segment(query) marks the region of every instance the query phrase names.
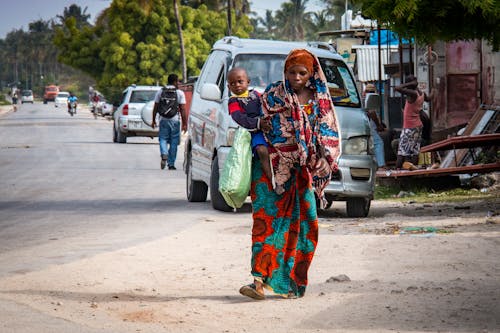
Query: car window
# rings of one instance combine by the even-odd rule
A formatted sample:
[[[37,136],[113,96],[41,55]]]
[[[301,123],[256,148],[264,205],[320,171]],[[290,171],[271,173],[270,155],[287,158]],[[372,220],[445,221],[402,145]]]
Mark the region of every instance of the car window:
[[[129,103],[146,103],[154,99],[155,96],[157,92],[157,90],[133,90],[131,94]]]
[[[344,62],[340,60],[325,58],[319,58],[320,63],[326,77],[330,94],[335,105],[345,106],[360,107],[360,99],[352,75]]]
[[[23,90],[22,93],[23,96],[31,96],[32,94],[33,93],[29,90]]]
[[[200,91],[202,85],[206,83],[212,83],[217,85],[221,88],[221,92],[224,91],[225,81],[225,73],[223,70],[225,66],[228,56],[227,52],[219,50],[214,50],[210,55],[205,64],[202,70],[202,74],[198,80],[197,87],[197,91]]]

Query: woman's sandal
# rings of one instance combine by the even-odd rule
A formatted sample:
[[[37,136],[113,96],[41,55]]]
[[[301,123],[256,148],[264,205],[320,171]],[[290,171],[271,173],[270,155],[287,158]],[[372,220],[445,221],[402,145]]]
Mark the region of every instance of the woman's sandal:
[[[258,292],[254,283],[252,283],[241,287],[239,291],[242,295],[249,297],[256,300],[263,300],[266,298],[265,297],[264,293]]]

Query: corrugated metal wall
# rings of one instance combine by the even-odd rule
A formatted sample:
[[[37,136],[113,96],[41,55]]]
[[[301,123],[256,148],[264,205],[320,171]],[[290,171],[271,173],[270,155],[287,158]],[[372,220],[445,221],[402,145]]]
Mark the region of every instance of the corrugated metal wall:
[[[353,45],[352,47],[356,52],[356,57],[357,79],[362,82],[376,81],[379,79],[378,58],[379,60],[378,45]],[[382,80],[386,80],[388,78],[385,74],[384,65],[390,63],[390,59],[389,52],[397,52],[398,50],[397,46],[389,46],[389,49],[386,45],[382,45],[381,48],[382,72]]]

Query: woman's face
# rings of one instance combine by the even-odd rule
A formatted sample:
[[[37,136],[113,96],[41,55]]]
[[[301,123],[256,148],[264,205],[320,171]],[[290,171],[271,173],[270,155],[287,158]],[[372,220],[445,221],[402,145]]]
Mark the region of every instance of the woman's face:
[[[310,78],[312,74],[308,70],[305,66],[299,65],[295,65],[288,68],[285,73],[285,78],[289,81],[291,88],[295,91],[299,91],[303,89]]]

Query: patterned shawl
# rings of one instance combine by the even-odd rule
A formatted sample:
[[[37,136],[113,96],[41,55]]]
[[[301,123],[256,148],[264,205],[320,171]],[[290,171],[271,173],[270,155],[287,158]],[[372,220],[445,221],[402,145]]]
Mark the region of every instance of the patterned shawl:
[[[306,86],[313,90],[314,96],[312,107],[305,107],[301,106],[289,83],[286,79],[270,84],[266,89],[262,97],[262,105],[265,118],[271,118],[272,129],[264,134],[269,144],[269,153],[275,178],[275,184],[284,185],[291,178],[291,170],[299,166],[306,166],[312,174],[313,184],[322,204],[324,204],[324,189],[329,183],[332,174],[318,174],[314,172],[314,167],[319,158],[325,157],[334,173],[337,169],[337,159],[339,155],[339,144],[337,123],[331,98],[327,86],[327,81],[317,58],[312,54],[314,58],[314,72]]]

